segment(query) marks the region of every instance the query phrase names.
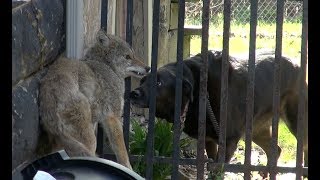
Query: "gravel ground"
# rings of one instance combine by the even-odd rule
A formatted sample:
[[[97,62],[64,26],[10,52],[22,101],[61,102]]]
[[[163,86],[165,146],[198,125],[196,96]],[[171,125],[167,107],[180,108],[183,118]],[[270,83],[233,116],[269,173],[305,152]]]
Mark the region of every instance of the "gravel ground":
[[[261,148],[252,148],[251,155],[251,161],[252,165],[266,165],[267,161],[266,155],[265,154]],[[196,179],[196,166],[192,165],[180,165],[179,167],[180,171],[184,173],[188,178],[189,179]],[[230,162],[230,164],[243,164],[244,162],[244,149],[240,147],[239,146]],[[234,173],[226,172],[224,176],[224,180],[243,180],[243,174],[241,173]],[[277,180],[294,180],[295,178],[295,174],[291,173],[286,173],[282,174],[278,174],[277,176]],[[295,161],[293,161],[286,163],[278,162],[278,166],[289,167],[294,167],[295,165]],[[252,180],[261,180],[263,179],[258,172],[252,172]],[[191,153],[185,153],[183,154],[188,154],[188,157],[196,157],[196,153],[194,151]],[[205,170],[205,178],[209,180],[210,178],[209,172]],[[190,148],[189,150],[186,151],[190,151]]]

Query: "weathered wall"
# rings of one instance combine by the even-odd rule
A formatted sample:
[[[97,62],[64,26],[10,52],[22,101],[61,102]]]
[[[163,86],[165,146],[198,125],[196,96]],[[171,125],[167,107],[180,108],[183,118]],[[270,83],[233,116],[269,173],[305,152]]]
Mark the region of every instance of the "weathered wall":
[[[12,169],[26,160],[33,157],[37,142],[39,133],[39,122],[38,95],[39,81],[46,70],[45,66],[55,60],[57,56],[61,54],[65,48],[65,27],[64,23],[65,15],[65,0],[52,0],[48,1],[38,0],[34,0],[17,6],[12,9]]]
[[[95,36],[101,26],[101,0],[83,0],[84,10],[83,20],[84,26],[84,55],[88,49],[95,43]]]
[[[168,33],[169,29],[170,15],[170,8],[171,0],[160,0],[160,5],[159,24],[159,33],[158,52],[158,67],[160,67],[164,65],[165,64],[169,63],[168,53],[169,49],[169,38],[170,38]]]
[[[40,135],[38,98],[39,92],[39,82],[46,72],[48,66],[60,55],[65,51],[65,40],[66,0],[34,0],[21,4],[21,2],[15,6],[13,1],[12,18],[12,169],[16,168],[19,164],[34,158],[39,135]],[[84,24],[84,53],[95,41],[95,36],[100,27],[101,19],[101,0],[84,0],[84,12],[83,16]]]
[[[29,76],[37,71],[45,65],[53,61],[56,57],[64,49],[65,39],[64,34],[65,30],[64,25],[64,15],[63,0],[53,0],[48,3],[47,1],[35,0],[23,4],[13,9],[12,10],[12,86],[16,85],[21,80]]]

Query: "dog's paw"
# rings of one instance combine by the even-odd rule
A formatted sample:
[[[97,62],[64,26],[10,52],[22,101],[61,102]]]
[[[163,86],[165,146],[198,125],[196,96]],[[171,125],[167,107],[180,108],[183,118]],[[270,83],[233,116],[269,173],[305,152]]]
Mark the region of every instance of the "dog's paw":
[[[268,179],[268,172],[259,171],[258,173],[262,178],[262,180],[264,180]]]

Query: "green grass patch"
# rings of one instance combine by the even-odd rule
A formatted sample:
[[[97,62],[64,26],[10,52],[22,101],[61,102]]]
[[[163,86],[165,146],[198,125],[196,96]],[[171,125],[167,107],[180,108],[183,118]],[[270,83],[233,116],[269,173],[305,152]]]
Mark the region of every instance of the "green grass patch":
[[[281,154],[279,158],[278,163],[284,164],[290,162],[294,161],[296,157],[296,153],[297,143],[296,138],[291,133],[284,122],[282,121],[279,122],[278,137],[278,144],[282,150]],[[235,154],[235,155],[240,161],[244,162],[244,158],[243,156],[239,154]],[[238,144],[238,148],[240,146],[245,147],[245,143],[244,140],[240,140]],[[260,149],[262,150],[259,146],[254,143],[252,143],[252,149]],[[266,165],[267,162],[262,162],[262,164]]]
[[[301,41],[301,31],[302,27],[300,23],[287,23],[289,22],[283,24],[283,29],[282,48],[283,54],[291,58],[296,59],[300,59]],[[231,33],[229,43],[230,48],[229,50],[231,55],[236,54],[248,53],[249,49],[249,38],[250,26],[248,23],[243,25],[234,23],[231,23]],[[276,24],[262,24],[257,26],[257,32],[256,45],[257,49],[264,49],[275,50],[276,36]],[[211,49],[221,50],[223,43],[223,24],[211,24],[209,31],[209,41],[208,48]],[[194,55],[201,52],[201,36],[193,36],[191,40],[190,53]]]
[[[291,133],[287,127],[284,123],[285,122],[280,121],[279,127],[278,142],[279,146],[283,149],[282,150],[279,160],[281,162],[286,163],[295,159],[296,155],[297,141],[295,137]]]

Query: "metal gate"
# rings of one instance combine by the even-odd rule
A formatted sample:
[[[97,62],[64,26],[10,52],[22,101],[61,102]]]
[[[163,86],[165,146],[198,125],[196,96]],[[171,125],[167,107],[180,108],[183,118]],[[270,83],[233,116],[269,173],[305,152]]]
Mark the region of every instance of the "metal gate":
[[[296,167],[277,167],[277,155],[278,130],[280,99],[280,61],[282,53],[282,37],[284,10],[284,0],[277,0],[276,33],[275,64],[274,69],[273,104],[273,108],[274,116],[272,122],[272,149],[273,155],[270,160],[270,164],[266,166],[257,166],[251,165],[252,122],[253,118],[255,68],[256,44],[257,10],[258,4],[258,0],[250,0],[250,33],[248,69],[249,76],[247,84],[246,119],[245,148],[245,160],[244,164],[224,164],[226,143],[226,129],[228,89],[228,74],[229,42],[231,7],[231,0],[224,0],[223,45],[221,92],[220,119],[220,127],[218,163],[204,157],[205,140],[207,83],[208,48],[209,10],[209,0],[203,0],[202,17],[202,38],[201,51],[203,63],[200,78],[198,130],[197,158],[181,158],[179,157],[180,115],[181,99],[182,82],[183,42],[184,31],[185,1],[179,0],[178,32],[177,57],[177,70],[175,100],[176,104],[175,108],[173,154],[172,158],[166,157],[157,157],[153,155],[154,143],[154,132],[156,93],[156,79],[158,52],[159,18],[159,14],[160,0],[155,0],[153,6],[152,43],[151,76],[153,81],[151,86],[149,106],[149,115],[147,141],[147,154],[144,156],[130,155],[130,160],[134,161],[138,159],[145,158],[147,166],[146,179],[152,179],[153,168],[153,164],[157,162],[164,163],[173,164],[172,179],[178,179],[178,167],[182,164],[196,165],[197,169],[197,179],[204,179],[204,169],[206,164],[209,171],[223,166],[223,172],[240,172],[244,173],[244,179],[250,179],[250,175],[252,171],[262,171],[270,173],[270,179],[276,179],[276,173],[296,173],[296,179],[301,179],[302,175],[308,176],[308,168],[302,166],[303,158],[303,122],[305,111],[305,103],[303,103],[305,96],[306,87],[304,82],[306,73],[307,50],[308,12],[308,0],[303,1],[302,39],[301,46],[301,69],[303,76],[300,82],[300,95],[298,111],[298,122],[297,137],[297,146]],[[128,148],[130,119],[130,106],[129,95],[131,87],[130,78],[126,78],[126,84],[124,118],[124,130],[126,147]],[[127,11],[126,40],[131,46],[132,42],[133,1],[127,0]],[[98,152],[102,153],[103,140],[100,131],[98,139]],[[103,0],[102,4],[106,10],[107,0]],[[102,157],[110,158],[109,154]],[[102,26],[107,25],[103,22]]]

